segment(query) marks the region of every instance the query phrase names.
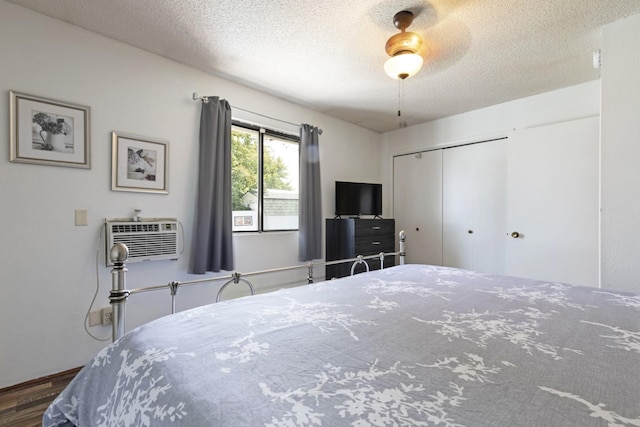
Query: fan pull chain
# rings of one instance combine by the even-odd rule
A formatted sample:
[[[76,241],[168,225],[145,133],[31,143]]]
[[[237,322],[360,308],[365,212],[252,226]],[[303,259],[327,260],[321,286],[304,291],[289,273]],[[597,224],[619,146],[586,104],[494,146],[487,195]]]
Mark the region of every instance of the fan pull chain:
[[[404,80],[402,79],[398,79],[398,108],[397,115],[399,119],[401,116],[402,102],[402,98],[403,84]]]
[[[402,115],[401,110],[403,109],[404,91],[404,79],[398,79],[399,83],[398,92],[398,109],[397,114],[399,121],[399,128],[403,128],[407,126],[407,125],[406,121],[402,120],[401,117]]]

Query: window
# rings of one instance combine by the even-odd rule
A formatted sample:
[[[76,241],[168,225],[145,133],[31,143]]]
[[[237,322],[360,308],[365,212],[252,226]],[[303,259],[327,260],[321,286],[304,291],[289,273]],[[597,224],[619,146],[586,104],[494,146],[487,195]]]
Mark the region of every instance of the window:
[[[233,231],[265,231],[298,230],[299,168],[299,137],[240,123],[234,122],[231,133],[232,147],[232,191]]]

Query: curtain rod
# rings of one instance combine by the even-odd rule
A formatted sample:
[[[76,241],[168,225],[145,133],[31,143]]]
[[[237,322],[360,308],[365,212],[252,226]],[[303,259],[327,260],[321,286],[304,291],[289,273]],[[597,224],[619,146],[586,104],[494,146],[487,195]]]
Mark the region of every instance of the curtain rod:
[[[238,110],[266,118],[295,126],[301,126],[301,124],[291,122],[276,118],[259,113],[231,105],[232,108]],[[193,92],[193,101],[200,101],[207,104],[209,97],[207,96],[199,96],[197,92]],[[318,128],[318,134],[322,135],[323,130]]]

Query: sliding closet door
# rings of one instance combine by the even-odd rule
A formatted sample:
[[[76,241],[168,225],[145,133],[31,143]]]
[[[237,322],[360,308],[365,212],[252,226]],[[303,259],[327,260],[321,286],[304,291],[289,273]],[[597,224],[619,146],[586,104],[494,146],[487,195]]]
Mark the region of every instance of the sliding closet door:
[[[501,274],[505,272],[506,187],[506,139],[444,149],[443,154],[443,261],[444,265],[490,273]]]
[[[506,243],[504,237],[504,231],[506,227],[507,206],[507,148],[508,140],[504,139],[474,145],[474,153],[476,157],[473,201],[474,211],[473,223],[474,261],[474,270],[497,274],[504,274],[506,267]]]
[[[443,265],[458,268],[473,269],[473,233],[479,232],[473,225],[474,205],[473,201],[475,168],[474,163],[473,146],[461,146],[443,150]]]
[[[422,153],[394,157],[393,176],[393,197],[394,215],[396,222],[396,231],[404,230],[406,234],[407,263],[416,263],[442,265],[442,150],[436,150]]]
[[[598,286],[599,279],[599,119],[595,117],[517,131],[508,141],[508,191],[507,274],[538,279],[593,286]]]

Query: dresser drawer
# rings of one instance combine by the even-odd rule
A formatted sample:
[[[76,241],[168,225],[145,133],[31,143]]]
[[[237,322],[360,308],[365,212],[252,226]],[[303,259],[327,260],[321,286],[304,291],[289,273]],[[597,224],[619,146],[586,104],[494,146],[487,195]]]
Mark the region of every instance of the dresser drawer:
[[[381,235],[390,234],[394,234],[395,225],[393,220],[368,220],[356,220],[354,232],[356,237],[363,236]]]
[[[393,234],[387,234],[389,235],[356,237],[355,242],[355,251],[356,255],[365,255],[376,254],[382,252],[393,252],[395,248],[394,238]]]

